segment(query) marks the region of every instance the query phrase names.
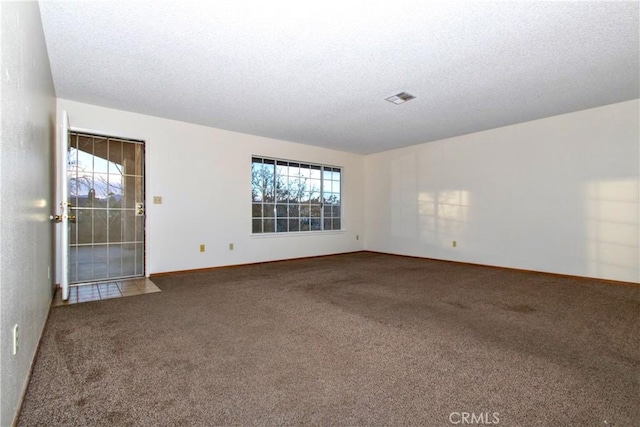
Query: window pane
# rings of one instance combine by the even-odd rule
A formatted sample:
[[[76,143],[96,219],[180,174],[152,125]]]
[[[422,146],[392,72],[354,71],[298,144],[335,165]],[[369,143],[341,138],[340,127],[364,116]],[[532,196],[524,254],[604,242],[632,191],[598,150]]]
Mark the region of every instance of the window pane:
[[[289,230],[290,232],[299,231],[299,219],[295,218],[297,219],[290,219],[289,222]]]
[[[340,182],[338,181],[332,181],[332,190],[330,190],[334,193],[339,193],[340,191]]]
[[[276,164],[276,172],[277,176],[287,176],[289,170],[288,166],[288,162],[278,161]]]
[[[261,163],[257,163],[253,162],[252,165],[252,201],[263,201],[264,179],[263,168]]]
[[[320,191],[321,189],[319,180],[310,180],[310,199],[315,202],[318,203],[320,202]]]
[[[265,204],[263,210],[263,216],[266,217],[274,217],[275,213],[275,205],[273,204]]]
[[[325,217],[324,222],[324,230],[331,230],[332,228],[332,220],[330,219],[326,219]]]
[[[135,150],[134,148],[135,154],[135,175],[142,176],[144,173],[145,159],[144,152],[143,148],[145,147],[141,144],[135,144]]]
[[[309,179],[309,191],[316,192],[320,192],[321,188],[321,180],[317,179]]]
[[[262,220],[258,219],[254,219],[253,221],[252,219],[252,232],[255,233],[262,233]]]
[[[280,218],[289,216],[288,215],[288,206],[285,204],[280,204],[276,205],[276,216]]]
[[[309,217],[310,215],[310,206],[308,205],[301,205],[300,208],[300,216],[303,217]]]
[[[271,233],[275,231],[275,220],[271,219],[265,219],[263,222],[263,232],[266,233]]]
[[[312,231],[316,231],[321,230],[321,222],[320,218],[312,218],[311,221],[311,229]]]
[[[310,222],[308,218],[304,219],[300,219],[300,231],[309,231],[310,227]]]
[[[274,189],[272,185],[268,186],[265,185],[265,191],[263,194],[263,198],[265,202],[275,202],[275,194]]]
[[[324,208],[324,216],[327,217],[331,217],[332,215],[332,206],[325,205]]]
[[[123,223],[123,211],[117,210],[108,210],[108,220],[109,236],[108,240],[110,243],[122,241]]]
[[[108,169],[109,173],[130,174],[135,174],[135,170],[133,169],[135,158],[135,153],[133,149],[134,145],[132,144],[125,144],[121,141],[113,140],[108,140]],[[124,170],[124,166],[129,166],[129,170]],[[123,153],[123,146],[128,147]]]
[[[261,177],[262,175],[262,190],[264,201],[272,202],[275,198],[275,185],[274,181],[275,167],[272,163],[268,164],[266,158],[262,167]]]
[[[142,235],[138,234],[136,237],[136,232],[141,230],[137,230],[133,227],[127,227],[126,224],[133,224],[136,222],[135,217],[135,210],[124,210],[124,219],[125,227],[123,227],[122,242],[130,242],[138,240],[138,241],[142,240]]]
[[[332,216],[335,217],[340,217],[341,215],[341,206],[339,205],[336,205],[332,206]]]
[[[136,214],[135,219],[135,238],[137,242],[143,242],[144,240],[144,217],[142,216],[137,216]]]
[[[117,175],[109,175],[108,180],[109,180],[108,185],[107,195],[108,205],[111,208],[121,208],[123,199],[123,190],[122,177]]]
[[[338,218],[332,220],[333,228],[335,230],[340,230],[341,228],[341,220]]]
[[[310,216],[313,217],[320,217],[321,215],[321,207],[318,205],[311,205],[310,212]]]
[[[77,239],[74,239],[74,243],[82,244],[87,243],[92,243],[92,233],[94,210],[90,209],[77,209],[73,212],[75,212],[76,218],[76,222],[72,231],[77,235]]]
[[[107,234],[108,226],[107,209],[97,209],[93,211],[93,243],[107,243]]]
[[[282,176],[277,178],[276,187],[276,201],[280,203],[284,203],[288,202],[289,198],[289,192],[287,186],[286,177],[284,177],[285,181],[281,180]]]
[[[257,218],[262,217],[262,204],[253,204],[252,207],[252,217]]]
[[[304,190],[301,190],[299,180],[290,177],[289,186],[289,201],[293,203],[297,203],[299,202],[301,197],[301,192]]]
[[[277,232],[287,232],[288,230],[288,220],[286,219],[278,219],[277,222]]]
[[[299,217],[300,215],[300,210],[299,205],[290,205],[289,210],[289,216],[292,217]]]
[[[101,138],[94,138],[93,152],[94,156],[94,172],[101,173],[108,173],[108,168],[109,163],[107,160],[108,154],[108,140]]]

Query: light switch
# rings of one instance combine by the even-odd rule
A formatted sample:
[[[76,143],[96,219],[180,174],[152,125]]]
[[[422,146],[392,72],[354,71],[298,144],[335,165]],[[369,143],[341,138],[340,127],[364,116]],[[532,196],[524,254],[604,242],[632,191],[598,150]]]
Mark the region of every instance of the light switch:
[[[162,196],[153,196],[153,204],[162,204]]]

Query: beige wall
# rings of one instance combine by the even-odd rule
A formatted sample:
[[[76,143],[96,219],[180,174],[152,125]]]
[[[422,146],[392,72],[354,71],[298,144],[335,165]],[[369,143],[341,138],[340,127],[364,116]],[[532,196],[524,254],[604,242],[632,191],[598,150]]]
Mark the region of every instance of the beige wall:
[[[365,206],[366,228],[366,249],[401,254],[640,283],[639,226],[640,120],[638,100],[625,102],[367,156],[365,168],[366,196]]]
[[[285,259],[355,251],[364,249],[362,239],[356,240],[364,231],[363,207],[364,199],[364,156],[233,132],[58,99],[58,115],[67,110],[72,128],[117,136],[146,140],[147,274]],[[254,236],[251,232],[251,155],[279,158],[344,167],[343,184],[343,232],[318,232]],[[153,196],[163,196],[163,205],[153,205]],[[204,253],[199,252],[200,243],[207,245]],[[234,243],[234,250],[229,250],[229,243]]]
[[[1,103],[2,121],[0,148],[0,344],[0,426],[11,426],[27,383],[30,369],[47,316],[52,296],[52,281],[49,277],[52,255],[52,227],[49,216],[52,211],[51,200],[51,155],[54,136],[55,96],[37,2],[0,2],[2,35],[1,63],[2,83]],[[13,327],[19,325],[19,347],[17,355],[13,355]]]

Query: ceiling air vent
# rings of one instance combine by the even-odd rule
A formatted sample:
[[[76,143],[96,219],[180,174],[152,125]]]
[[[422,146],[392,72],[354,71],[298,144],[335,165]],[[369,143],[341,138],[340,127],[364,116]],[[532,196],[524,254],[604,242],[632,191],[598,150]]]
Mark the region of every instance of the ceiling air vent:
[[[405,92],[400,93],[390,97],[386,98],[386,100],[397,105],[404,103],[408,101],[416,98],[416,97],[410,94]]]

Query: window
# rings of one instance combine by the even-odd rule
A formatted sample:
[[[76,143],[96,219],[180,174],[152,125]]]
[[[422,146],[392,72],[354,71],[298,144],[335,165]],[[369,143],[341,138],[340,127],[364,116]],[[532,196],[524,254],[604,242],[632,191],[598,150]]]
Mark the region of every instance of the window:
[[[252,157],[252,233],[304,232],[305,231],[341,230],[341,168],[282,160]]]

